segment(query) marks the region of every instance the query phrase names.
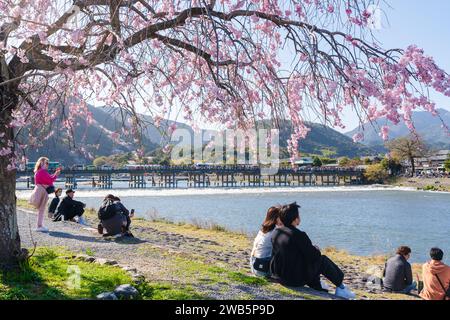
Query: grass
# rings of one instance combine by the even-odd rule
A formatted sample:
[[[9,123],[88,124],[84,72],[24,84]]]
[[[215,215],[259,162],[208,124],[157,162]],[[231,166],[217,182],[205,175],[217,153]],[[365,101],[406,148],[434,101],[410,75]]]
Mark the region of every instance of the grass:
[[[5,272],[0,275],[0,300],[9,299],[37,299],[41,300],[56,299],[90,299],[103,292],[112,290],[119,285],[127,283],[131,283],[131,278],[126,272],[118,268],[106,266],[75,260],[72,254],[62,249],[40,247],[26,264],[20,265],[20,270],[16,271]]]
[[[81,261],[75,258],[74,254],[61,248],[39,247],[27,263],[20,266],[19,270],[11,271],[0,274],[0,300],[57,300],[80,299],[94,299],[99,293],[112,291],[121,284],[133,284],[131,277],[123,270],[116,267]],[[151,300],[173,300],[204,299],[205,297],[195,291],[192,287],[186,286],[178,288],[168,283],[152,283],[145,282],[134,285],[140,293],[140,299]],[[80,281],[77,280],[79,274]]]
[[[269,281],[263,278],[253,277],[247,268],[241,269],[235,266],[236,258],[230,257],[228,262],[213,260],[213,255],[248,252],[251,248],[253,239],[246,234],[237,232],[233,232],[221,227],[216,227],[212,224],[208,225],[203,222],[195,222],[191,223],[175,222],[162,218],[153,213],[150,220],[138,219],[133,219],[133,226],[143,231],[155,229],[164,234],[180,235],[208,241],[192,243],[191,250],[180,250],[166,247],[163,238],[160,239],[161,243],[157,245],[142,243],[137,249],[140,255],[146,258],[149,263],[157,263],[156,272],[149,275],[150,283],[141,284],[139,289],[142,293],[142,299],[206,299],[211,293],[229,295],[228,288],[235,286],[244,285],[288,296],[294,296],[306,299],[325,299],[310,292],[297,291]],[[364,257],[351,255],[347,252],[333,248],[324,248],[323,252],[339,265],[351,265],[355,267],[358,273],[378,272],[382,269],[387,258],[387,255]],[[357,296],[364,296],[370,299],[408,299],[408,296],[385,293],[386,294],[372,294],[365,291],[359,291]],[[88,219],[97,219],[95,210],[88,208],[87,213]],[[421,273],[421,265],[413,264],[413,274]],[[58,295],[57,287],[52,286],[48,295]],[[87,297],[87,294],[75,296],[64,293],[68,298],[77,297]],[[251,299],[251,294],[245,294],[240,298]],[[95,253],[86,250],[87,256]],[[13,294],[14,290],[10,288],[9,293]],[[3,292],[0,288],[0,298]]]

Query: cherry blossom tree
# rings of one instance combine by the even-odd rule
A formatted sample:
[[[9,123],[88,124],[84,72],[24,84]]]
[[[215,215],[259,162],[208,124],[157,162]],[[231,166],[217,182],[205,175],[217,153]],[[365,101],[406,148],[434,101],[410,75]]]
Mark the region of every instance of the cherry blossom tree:
[[[425,94],[429,88],[450,97],[450,77],[416,46],[401,49],[384,49],[371,34],[373,10],[379,2],[374,0],[185,0],[0,0],[0,261],[4,264],[14,264],[21,253],[15,210],[15,168],[20,158],[18,150],[37,144],[54,134],[51,123],[59,119],[70,137],[81,116],[89,124],[92,119],[86,103],[93,100],[109,105],[115,105],[130,123],[114,136],[131,135],[138,140],[143,125],[137,113],[139,105],[151,114],[156,126],[175,109],[181,113],[185,121],[194,125],[197,115],[208,121],[244,129],[253,128],[261,119],[289,119],[295,128],[289,141],[289,151],[295,155],[299,141],[308,134],[304,114],[313,114],[325,124],[337,127],[343,126],[340,116],[349,107],[360,117],[361,123],[384,117],[397,124],[403,118],[412,131],[411,112],[419,107],[437,115],[435,105]],[[388,138],[387,126],[379,129],[383,138]],[[353,138],[360,141],[363,137],[362,131]]]

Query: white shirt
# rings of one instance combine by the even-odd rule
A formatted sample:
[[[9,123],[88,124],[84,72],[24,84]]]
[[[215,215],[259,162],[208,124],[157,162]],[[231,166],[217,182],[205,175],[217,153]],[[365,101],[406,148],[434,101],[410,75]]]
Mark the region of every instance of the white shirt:
[[[273,230],[268,232],[269,233],[264,233],[260,230],[257,235],[254,241],[252,253],[252,256],[258,258],[266,258],[271,256],[272,254],[272,241],[271,241]]]

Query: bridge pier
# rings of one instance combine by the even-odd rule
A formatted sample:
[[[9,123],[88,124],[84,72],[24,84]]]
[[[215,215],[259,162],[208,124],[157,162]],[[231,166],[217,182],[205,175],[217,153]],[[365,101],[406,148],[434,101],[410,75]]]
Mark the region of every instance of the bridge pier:
[[[146,188],[146,182],[144,174],[132,174],[131,172],[130,176],[129,187],[135,189]]]
[[[76,176],[75,174],[70,174],[72,175],[66,175],[65,178],[65,188],[68,189],[77,189],[77,185]]]
[[[100,190],[101,189],[112,189],[112,183],[111,174],[104,174],[99,176],[99,182],[98,182]]]

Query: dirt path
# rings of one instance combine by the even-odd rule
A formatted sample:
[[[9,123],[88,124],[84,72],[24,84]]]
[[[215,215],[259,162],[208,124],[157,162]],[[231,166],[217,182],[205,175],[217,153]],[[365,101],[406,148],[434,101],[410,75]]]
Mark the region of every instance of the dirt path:
[[[169,283],[182,289],[189,288],[207,298],[220,299],[335,299],[334,295],[322,294],[308,288],[288,289],[274,283],[261,285],[254,282],[256,278],[249,277],[248,255],[250,240],[241,235],[223,234],[209,230],[195,229],[162,223],[155,223],[143,221],[133,221],[132,230],[136,238],[104,238],[98,235],[95,229],[86,227],[72,222],[52,222],[46,218],[45,225],[50,229],[49,233],[34,232],[36,215],[29,210],[18,209],[18,222],[23,247],[31,248],[35,242],[38,246],[57,246],[64,247],[76,253],[87,253],[98,258],[114,260],[121,264],[135,268],[151,282]],[[346,274],[346,280],[352,289],[359,289],[358,299],[370,298],[364,293],[377,294],[377,289],[368,288],[357,264],[353,266],[341,266]],[[96,219],[88,218],[88,223],[94,228],[97,224]],[[381,296],[377,298],[388,298]]]

